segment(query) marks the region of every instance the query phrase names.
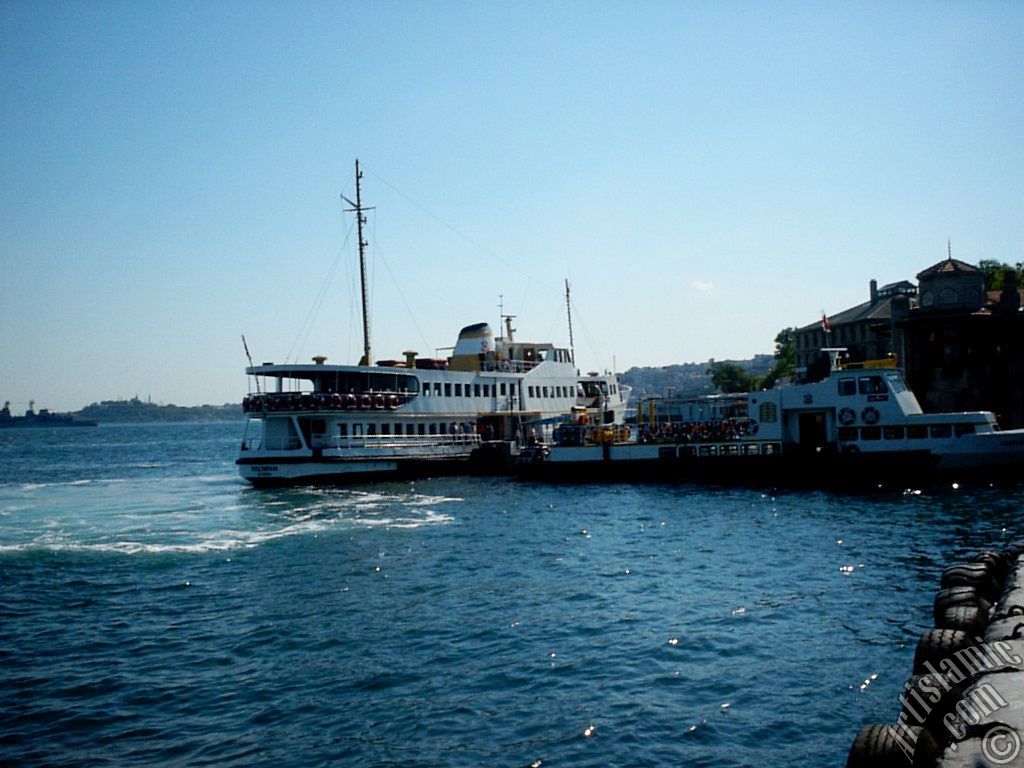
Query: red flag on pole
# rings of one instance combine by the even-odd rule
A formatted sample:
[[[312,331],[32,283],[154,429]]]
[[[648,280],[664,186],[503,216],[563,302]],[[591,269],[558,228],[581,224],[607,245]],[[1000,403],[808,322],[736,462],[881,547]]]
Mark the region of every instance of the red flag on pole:
[[[826,333],[831,333],[831,325],[823,309],[822,314],[822,321],[821,319],[822,330]]]

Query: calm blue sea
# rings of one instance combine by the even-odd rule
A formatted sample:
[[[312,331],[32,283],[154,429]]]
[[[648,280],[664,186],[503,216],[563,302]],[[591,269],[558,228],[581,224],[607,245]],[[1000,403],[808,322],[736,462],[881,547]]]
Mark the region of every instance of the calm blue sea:
[[[0,431],[0,763],[19,765],[344,766],[840,766],[861,724],[894,719],[918,635],[930,625],[931,603],[942,567],[965,555],[1020,539],[1024,491],[984,488],[860,495],[657,485],[548,487],[500,479],[451,478],[344,488],[255,491],[238,479],[232,462],[242,425],[209,424]]]

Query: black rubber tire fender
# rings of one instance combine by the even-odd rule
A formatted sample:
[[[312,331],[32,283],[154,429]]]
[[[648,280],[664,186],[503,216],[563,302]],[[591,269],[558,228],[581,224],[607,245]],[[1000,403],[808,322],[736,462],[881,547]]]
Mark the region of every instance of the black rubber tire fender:
[[[913,668],[914,674],[922,674],[929,671],[925,663],[930,663],[933,667],[938,668],[942,661],[951,657],[960,650],[978,645],[978,639],[966,632],[959,630],[935,628],[925,631],[919,640],[916,648]]]
[[[1002,585],[993,577],[990,566],[980,563],[952,565],[944,570],[940,582],[942,587],[967,586],[975,587],[980,595],[993,602],[997,601],[1002,591]]]
[[[903,719],[909,726],[921,726],[939,741],[945,733],[943,718],[952,711],[961,697],[964,689],[962,684],[953,682],[949,677],[936,672],[912,676],[905,685],[900,699],[905,702],[902,707]]]
[[[956,605],[946,609],[940,622],[935,625],[939,628],[961,630],[976,635],[983,634],[988,624],[988,613],[982,611],[976,607],[968,605]]]
[[[941,589],[936,595],[934,602],[933,613],[935,625],[939,626],[947,609],[960,605],[976,607],[984,611],[987,616],[991,615],[993,603],[980,595],[975,587],[969,586],[958,586]]]
[[[851,747],[846,764],[847,768],[933,768],[941,752],[935,740],[928,731],[918,726],[867,725],[862,728]],[[913,745],[913,757],[908,755],[901,742]]]

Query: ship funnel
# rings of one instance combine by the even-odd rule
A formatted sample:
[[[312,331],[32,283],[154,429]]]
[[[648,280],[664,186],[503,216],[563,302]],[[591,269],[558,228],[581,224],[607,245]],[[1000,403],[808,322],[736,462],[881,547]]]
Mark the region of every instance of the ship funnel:
[[[489,353],[493,355],[494,349],[494,335],[488,323],[478,323],[464,328],[460,331],[450,363],[450,370],[475,371],[481,370],[483,361]]]

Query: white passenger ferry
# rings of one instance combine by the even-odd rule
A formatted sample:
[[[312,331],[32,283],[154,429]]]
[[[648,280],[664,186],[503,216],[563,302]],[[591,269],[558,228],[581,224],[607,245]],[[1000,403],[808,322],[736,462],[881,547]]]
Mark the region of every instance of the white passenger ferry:
[[[862,485],[912,482],[917,479],[956,479],[977,475],[1003,475],[1020,480],[1024,475],[1024,429],[1001,431],[992,412],[924,413],[892,360],[844,366],[834,365],[829,376],[820,382],[780,387],[767,391],[648,402],[639,406],[634,430],[568,425],[556,431],[551,444],[528,449],[519,459],[520,473],[525,477],[557,480],[610,478],[705,479],[728,482],[832,482]]]
[[[487,322],[463,327],[450,357],[443,359],[420,357],[413,351],[404,352],[404,359],[372,361],[366,295],[363,213],[358,160],[356,164],[356,202],[349,201],[358,218],[363,302],[364,353],[359,365],[327,365],[325,357],[314,357],[312,364],[264,364],[247,367],[251,390],[242,405],[249,421],[236,463],[243,478],[258,486],[471,471],[471,458],[497,460],[514,455],[522,445],[550,439],[553,426],[575,414],[603,423],[615,423],[625,416],[628,392],[613,374],[579,376],[570,350],[551,344],[515,340],[510,317],[506,316],[506,334],[496,338]]]

